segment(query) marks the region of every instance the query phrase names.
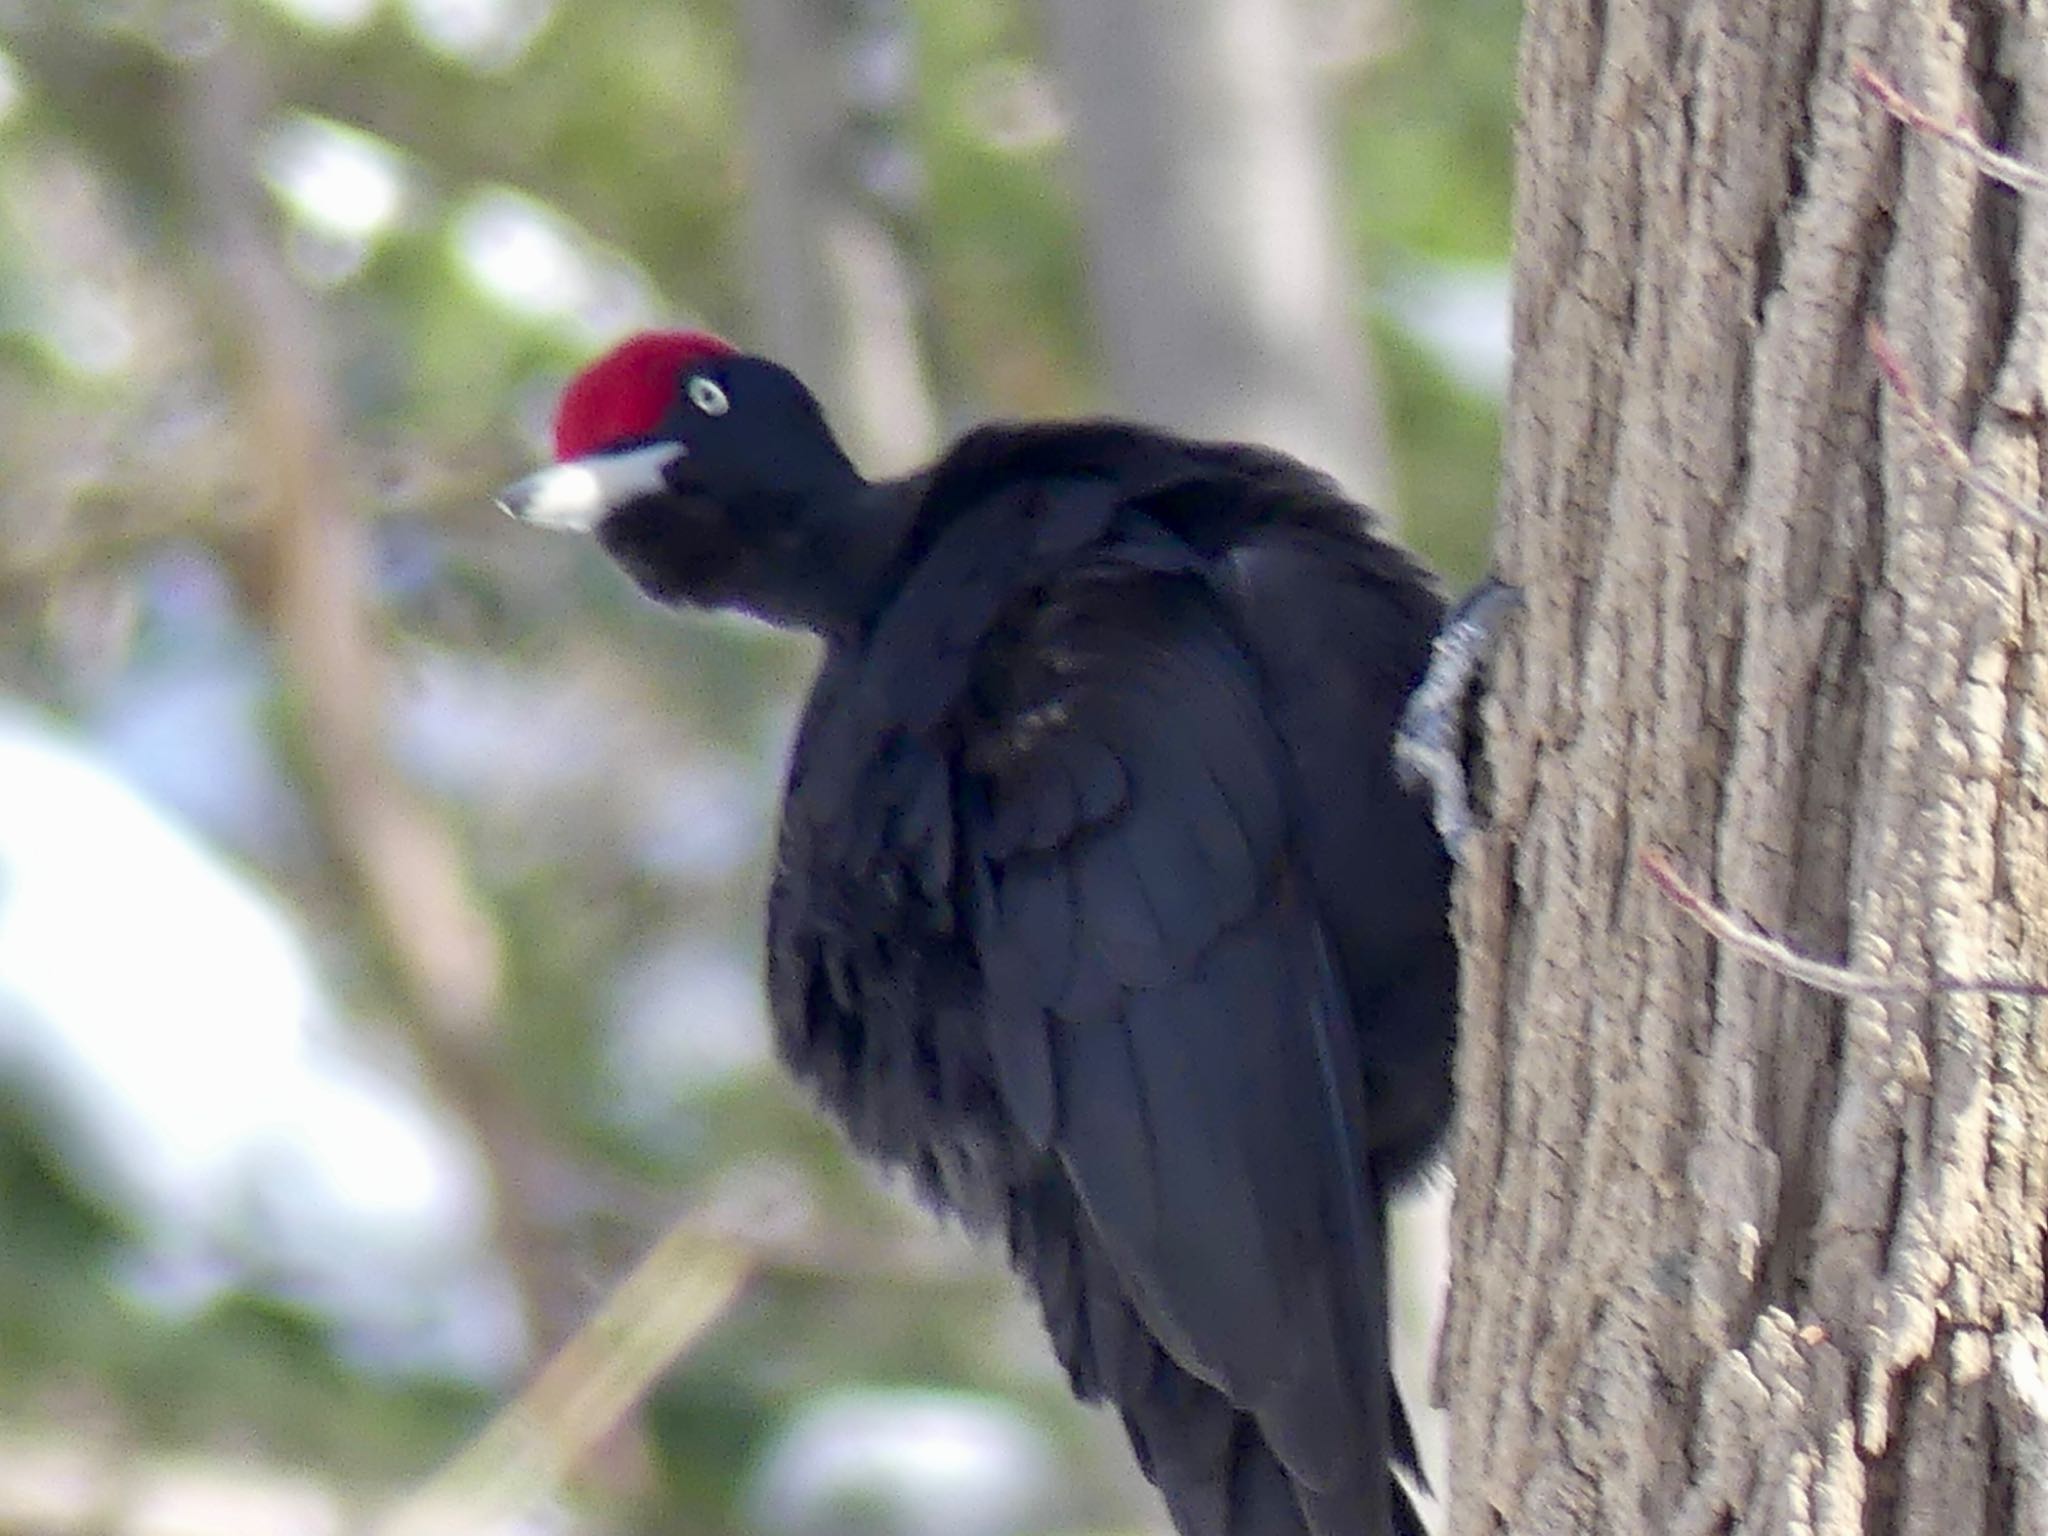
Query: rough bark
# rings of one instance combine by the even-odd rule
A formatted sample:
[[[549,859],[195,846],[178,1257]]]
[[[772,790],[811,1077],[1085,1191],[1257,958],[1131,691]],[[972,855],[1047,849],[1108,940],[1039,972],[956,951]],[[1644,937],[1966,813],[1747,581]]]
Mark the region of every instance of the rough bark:
[[[1841,1003],[1717,949],[1639,874],[1639,853],[1666,847],[1729,907],[1815,951],[1898,976],[2048,972],[2048,808],[2041,790],[2048,695],[2036,535],[1956,486],[1872,368],[1864,324],[1882,321],[1938,414],[1991,473],[2031,500],[2040,492],[2048,209],[1983,180],[1950,147],[1889,120],[1851,75],[1864,59],[1940,115],[1973,114],[1989,137],[2039,161],[2048,96],[2048,16],[2020,0],[1617,0],[1588,7],[1535,0],[1523,43],[1514,377],[1497,562],[1527,599],[1486,706],[1495,826],[1474,848],[1457,915],[1466,962],[1452,1308],[1441,1365],[1454,1416],[1451,1527],[1456,1533],[1983,1533],[2048,1530],[2041,1310],[2048,1183],[2048,1038],[2038,1004],[1967,995]]]

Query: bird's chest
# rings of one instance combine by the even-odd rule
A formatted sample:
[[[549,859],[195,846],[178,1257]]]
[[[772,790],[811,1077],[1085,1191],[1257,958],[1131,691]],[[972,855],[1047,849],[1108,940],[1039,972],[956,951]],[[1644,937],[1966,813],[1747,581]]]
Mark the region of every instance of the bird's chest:
[[[1001,1118],[986,1040],[981,979],[969,932],[968,892],[958,840],[955,767],[940,741],[898,732],[861,736],[809,720],[792,771],[769,906],[769,981],[779,1051],[790,1068],[819,1094],[861,1149],[908,1169],[926,1194],[977,1222],[998,1212],[1006,1179]],[[849,753],[831,762],[816,755],[833,749]]]

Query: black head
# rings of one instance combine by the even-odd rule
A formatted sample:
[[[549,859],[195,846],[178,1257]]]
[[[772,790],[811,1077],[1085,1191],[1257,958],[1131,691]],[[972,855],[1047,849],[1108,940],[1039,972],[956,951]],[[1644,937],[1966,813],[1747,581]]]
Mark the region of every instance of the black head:
[[[873,583],[888,563],[899,530],[835,441],[816,399],[790,371],[699,333],[649,333],[629,339],[576,377],[565,393],[555,423],[557,463],[507,488],[499,503],[516,518],[539,525],[591,532],[644,591],[662,603],[733,607],[779,622],[830,631],[864,619]]]

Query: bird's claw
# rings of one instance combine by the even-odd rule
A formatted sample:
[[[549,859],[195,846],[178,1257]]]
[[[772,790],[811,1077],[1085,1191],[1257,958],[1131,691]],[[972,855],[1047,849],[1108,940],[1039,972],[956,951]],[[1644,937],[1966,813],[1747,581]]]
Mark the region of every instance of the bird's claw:
[[[1466,839],[1475,826],[1468,779],[1468,714],[1473,687],[1499,644],[1508,614],[1521,604],[1520,590],[1490,576],[1455,604],[1433,641],[1430,665],[1404,707],[1393,748],[1397,774],[1410,788],[1431,790],[1433,823],[1454,861],[1459,859]]]

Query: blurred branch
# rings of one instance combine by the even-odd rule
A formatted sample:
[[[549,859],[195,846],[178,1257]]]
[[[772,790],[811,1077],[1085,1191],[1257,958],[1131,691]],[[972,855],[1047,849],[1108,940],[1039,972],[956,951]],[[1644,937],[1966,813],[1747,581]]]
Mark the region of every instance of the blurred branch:
[[[731,1209],[702,1211],[670,1226],[576,1334],[544,1365],[524,1391],[436,1474],[373,1518],[358,1518],[361,1497],[300,1471],[180,1454],[142,1459],[129,1447],[80,1435],[18,1435],[0,1420],[0,1536],[107,1536],[164,1529],[161,1512],[173,1506],[185,1516],[177,1529],[195,1529],[198,1511],[215,1536],[272,1536],[280,1530],[368,1530],[374,1536],[461,1536],[467,1532],[516,1528],[518,1518],[559,1488],[665,1372],[702,1340],[756,1276],[861,1277],[914,1288],[922,1298],[949,1285],[982,1283],[990,1267],[963,1244],[884,1253],[869,1232],[848,1234],[849,1250],[830,1234],[805,1229],[756,1242],[759,1208],[742,1200]],[[569,1530],[598,1529],[578,1520]]]
[[[829,1277],[836,1286],[858,1277],[930,1293],[956,1284],[980,1285],[994,1269],[987,1256],[931,1230],[925,1237],[887,1243],[870,1231],[836,1233],[821,1226],[798,1185],[771,1175],[735,1181],[685,1218],[672,1222],[597,1310],[510,1404],[437,1474],[375,1526],[371,1536],[453,1536],[502,1527],[553,1493],[666,1372],[724,1315],[753,1276]],[[608,1184],[607,1209],[643,1213],[651,1208],[629,1183],[592,1170]]]
[[[470,891],[453,838],[404,783],[385,753],[383,658],[369,630],[368,556],[310,304],[278,259],[246,161],[260,118],[246,70],[236,54],[224,49],[194,70],[182,121],[196,199],[216,264],[213,315],[262,463],[255,469],[269,518],[257,542],[264,605],[306,717],[313,775],[337,851],[350,867],[401,973],[406,994],[437,1034],[467,1052],[491,1034],[501,979],[494,929]]]
[[[523,1513],[557,1488],[599,1441],[627,1416],[653,1383],[714,1324],[739,1294],[753,1265],[741,1245],[685,1221],[674,1226],[515,1400],[436,1476],[373,1528],[374,1536],[443,1536],[500,1528],[500,1522]]]
[[[260,511],[235,533],[240,567],[261,572],[255,584],[305,721],[311,790],[339,861],[346,866],[393,961],[405,999],[442,1048],[468,1057],[492,1031],[501,977],[494,930],[469,889],[453,839],[400,778],[384,752],[382,658],[369,631],[366,551],[311,303],[280,260],[250,161],[264,117],[245,54],[218,38],[192,59],[176,63],[129,34],[87,26],[42,4],[26,3],[6,31],[8,46],[33,73],[39,98],[128,183],[156,195],[164,221],[193,247],[193,285],[248,443],[262,446],[249,476]],[[165,509],[169,494],[128,499],[102,544],[68,542],[45,566],[0,564],[0,581],[20,584],[95,559],[113,559],[167,533],[193,531],[189,508]],[[135,103],[131,111],[105,112],[109,98]]]
[[[549,1261],[549,1242],[521,1196],[522,1176],[540,1149],[493,1056],[502,1005],[503,973],[496,932],[468,877],[464,859],[450,831],[406,781],[388,755],[384,734],[385,658],[372,630],[368,551],[313,303],[283,266],[248,160],[263,106],[246,57],[230,46],[217,48],[188,69],[176,124],[206,275],[198,285],[248,443],[260,445],[261,460],[249,467],[266,517],[251,540],[241,574],[268,623],[298,716],[305,787],[335,860],[357,893],[367,927],[381,949],[417,1048],[438,1088],[471,1123],[494,1176],[500,1241],[521,1282],[529,1321],[540,1343],[559,1338],[581,1309],[582,1290]]]

